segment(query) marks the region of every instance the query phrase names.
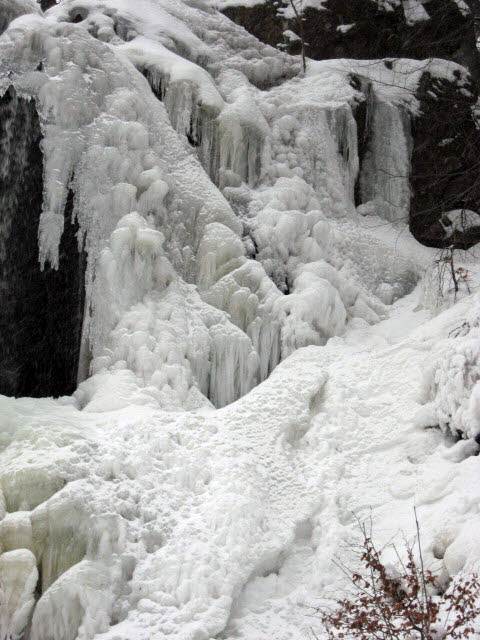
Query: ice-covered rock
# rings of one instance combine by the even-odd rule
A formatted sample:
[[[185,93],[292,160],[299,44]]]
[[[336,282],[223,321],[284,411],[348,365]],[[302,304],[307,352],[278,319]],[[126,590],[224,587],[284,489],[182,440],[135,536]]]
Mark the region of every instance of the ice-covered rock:
[[[35,558],[30,550],[24,549],[18,549],[0,554],[0,639],[7,640],[21,637],[29,623],[31,614],[35,603],[35,592],[38,576]]]
[[[43,124],[44,194],[38,229],[40,267],[62,272],[62,244],[69,216],[78,223],[77,240],[86,252],[85,295],[76,311],[82,325],[81,346],[77,353],[80,381],[95,373],[77,396],[81,406],[93,408],[106,400],[104,390],[122,386],[114,405],[135,397],[141,402],[191,408],[206,404],[201,395],[223,405],[237,398],[266,376],[293,347],[280,345],[281,326],[287,319],[292,333],[297,316],[284,312],[295,300],[273,304],[293,287],[302,265],[326,259],[336,269],[342,265],[320,228],[332,211],[339,219],[353,214],[354,189],[359,167],[354,102],[358,95],[344,70],[318,69],[309,77],[262,92],[252,84],[248,69],[235,63],[242,37],[236,27],[225,36],[224,69],[214,69],[214,44],[200,41],[194,10],[168,4],[157,9],[149,1],[132,12],[106,3],[82,5],[73,0],[51,10],[48,19],[26,18],[16,22],[1,41],[2,53],[17,71],[1,84],[32,96]],[[297,344],[320,343],[344,329],[337,303],[334,289],[315,306],[309,330]],[[246,215],[246,236],[242,240],[243,225],[220,192],[213,185],[179,134],[190,138],[206,119],[211,121],[198,140],[199,157],[215,182],[224,187],[237,212]],[[147,13],[157,25],[169,14],[163,29],[152,31],[144,21]],[[225,20],[210,12],[205,33]],[[243,54],[243,62],[271,55],[260,47],[253,55]],[[352,303],[347,313],[365,318],[369,313]],[[185,281],[199,284],[202,300],[186,287]],[[151,83],[164,102],[160,103],[141,74],[149,74]],[[182,51],[172,42],[172,33],[181,33]],[[189,339],[191,322],[198,328],[198,338]],[[186,305],[178,292],[189,290]],[[174,313],[177,303],[185,311]],[[230,318],[205,305],[230,314]],[[251,260],[262,262],[264,271]]]
[[[438,426],[445,432],[456,438],[476,438],[480,432],[480,335],[478,325],[478,312],[474,309],[463,323],[453,329],[451,337],[446,342],[439,356],[431,365],[426,372],[424,383],[425,403],[418,416],[420,422],[429,426]]]
[[[0,4],[0,35],[13,20],[22,15],[40,13],[40,8],[36,0],[3,0]]]
[[[110,624],[112,611],[116,595],[114,589],[117,578],[115,570],[121,575],[121,571],[117,568],[89,560],[83,560],[59,578],[49,590],[41,597],[36,606],[32,621],[31,640],[58,640],[79,638],[86,639],[107,631]]]

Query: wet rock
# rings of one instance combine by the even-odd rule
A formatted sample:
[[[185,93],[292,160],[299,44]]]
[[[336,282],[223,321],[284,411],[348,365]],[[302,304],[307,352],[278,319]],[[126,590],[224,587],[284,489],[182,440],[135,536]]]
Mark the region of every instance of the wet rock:
[[[417,93],[420,104],[420,114],[412,123],[414,143],[411,168],[411,181],[412,195],[410,217],[410,229],[417,239],[428,246],[440,247],[453,246],[460,248],[468,248],[480,240],[480,236],[474,225],[470,224],[468,229],[450,232],[448,223],[441,217],[453,210],[480,211],[480,181],[478,177],[480,157],[480,134],[472,114],[472,108],[479,97],[474,82],[466,83],[458,76],[458,84],[433,76],[427,71],[422,76]]]
[[[43,158],[41,150],[41,128],[34,101],[20,98],[11,87],[0,101],[0,300],[0,394],[14,396],[57,396],[72,393],[76,387],[85,296],[84,276],[86,263],[85,251],[80,250],[77,236],[78,226],[72,219],[73,193],[69,195],[65,208],[65,226],[60,248],[59,269],[46,266],[42,271],[39,263],[38,230],[43,198]]]
[[[41,7],[43,11],[45,11],[56,4],[57,4],[57,1],[55,0],[40,0]]]

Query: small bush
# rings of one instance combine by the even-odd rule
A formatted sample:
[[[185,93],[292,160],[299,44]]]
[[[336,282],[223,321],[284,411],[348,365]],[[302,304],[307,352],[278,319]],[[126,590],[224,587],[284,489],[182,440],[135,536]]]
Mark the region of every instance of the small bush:
[[[420,542],[420,531],[417,519],[419,558],[417,562],[412,547],[407,547],[406,563],[399,560],[401,569],[394,576],[382,562],[381,554],[372,539],[372,535],[364,524],[360,524],[362,539],[360,550],[361,571],[348,573],[353,587],[352,595],[337,602],[334,611],[320,611],[321,619],[329,639],[382,640],[457,640],[471,637],[474,632],[472,622],[480,616],[477,605],[480,583],[477,576],[473,574],[455,581],[442,595],[437,595],[437,581],[434,575],[424,568]]]

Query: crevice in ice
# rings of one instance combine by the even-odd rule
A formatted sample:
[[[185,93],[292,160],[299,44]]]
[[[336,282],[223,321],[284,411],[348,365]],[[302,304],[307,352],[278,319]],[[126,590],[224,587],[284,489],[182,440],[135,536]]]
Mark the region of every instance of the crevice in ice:
[[[88,16],[88,10],[81,6],[76,6],[69,11],[67,20],[73,23],[78,24],[84,21]]]
[[[38,240],[43,198],[43,157],[41,147],[42,132],[34,101],[21,98],[11,86],[0,100],[0,208],[2,215],[0,226],[0,290],[3,298],[0,313],[0,393],[15,396],[58,396],[72,393],[76,386],[84,303],[84,278],[86,259],[83,249],[79,248],[78,225],[73,219],[73,192],[69,194],[64,210],[64,231],[60,245],[58,270],[48,266],[40,269]]]
[[[369,139],[371,135],[371,119],[372,111],[373,89],[371,81],[361,76],[352,75],[351,81],[353,87],[363,94],[364,99],[357,102],[354,108],[354,116],[357,124],[358,150],[358,159],[359,171],[355,183],[354,196],[355,206],[362,205],[362,199],[360,179],[361,171],[366,153],[369,145]]]

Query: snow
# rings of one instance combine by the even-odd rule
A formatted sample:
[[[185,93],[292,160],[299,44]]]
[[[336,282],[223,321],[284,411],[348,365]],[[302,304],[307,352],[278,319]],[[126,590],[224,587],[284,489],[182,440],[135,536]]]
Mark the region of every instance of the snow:
[[[145,69],[152,75],[157,73],[170,87],[172,83],[180,83],[185,82],[197,86],[199,104],[218,112],[223,108],[224,102],[209,74],[203,69],[197,65],[176,55],[161,44],[148,39],[143,36],[137,36],[132,40],[118,46],[119,50],[127,55],[137,68]],[[153,77],[151,82],[155,84]],[[160,80],[156,82],[160,84]]]
[[[423,60],[417,60],[405,58],[398,58],[385,60],[359,60],[339,59],[320,61],[309,61],[307,76],[323,77],[324,92],[332,100],[345,101],[352,89],[348,83],[349,75],[353,73],[360,78],[370,82],[378,99],[391,104],[402,105],[412,113],[416,113],[418,105],[415,95],[421,77],[426,72],[434,76],[454,83],[458,83],[459,87],[467,87],[469,75],[465,68],[453,62],[434,58]]]
[[[480,345],[478,326],[478,311],[476,305],[468,311],[461,324],[451,332],[457,339],[448,341],[425,374],[424,385],[427,401],[419,414],[418,421],[438,424],[442,430],[455,438],[460,437],[470,439],[476,437],[480,431],[479,392],[480,372],[478,368],[478,360]]]
[[[301,39],[298,35],[288,28],[287,30],[283,31],[283,35],[286,40],[291,42],[300,41]]]
[[[403,0],[403,9],[406,23],[411,26],[419,22],[427,21],[430,19],[429,15],[425,9],[421,0]]]
[[[478,228],[480,225],[480,219],[478,214],[473,211],[465,209],[458,209],[446,212],[445,212],[441,219],[441,223],[445,231],[446,236],[451,237],[456,232],[464,233],[472,229]]]
[[[478,298],[469,299],[429,322],[427,312],[415,310],[418,292],[395,306],[389,319],[372,328],[362,321],[343,339],[331,339],[326,346],[301,349],[276,368],[270,378],[239,401],[219,411],[174,414],[151,407],[128,407],[98,414],[48,400],[1,400],[11,434],[4,443],[1,471],[5,477],[16,467],[29,474],[55,459],[54,474],[68,484],[31,511],[16,517],[27,536],[29,517],[39,545],[45,545],[42,576],[56,569],[64,572],[43,595],[35,610],[33,637],[75,637],[77,626],[83,625],[79,638],[103,633],[102,638],[210,637],[224,630],[224,637],[299,638],[312,623],[307,607],[343,584],[331,560],[355,534],[354,514],[363,517],[371,512],[380,542],[402,532],[409,538],[414,530],[412,506],[417,504],[428,565],[455,575],[460,570],[477,566],[476,528],[477,466],[472,440],[452,445],[438,430],[420,428],[418,416],[426,399],[421,384],[434,356],[471,338],[451,334]],[[66,616],[56,615],[60,602]]]
[[[466,2],[463,1],[465,0],[454,0],[455,3],[462,14],[464,16],[468,16],[471,12],[469,7]]]
[[[344,34],[348,33],[351,29],[352,29],[357,25],[354,23],[350,23],[352,24],[346,24],[338,25],[336,29],[339,33]]]
[[[408,232],[410,120],[419,108],[414,94],[423,72],[466,83],[462,67],[440,61],[309,61],[306,75],[299,75],[298,60],[261,44],[207,5],[169,0],[65,0],[46,14],[19,16],[0,39],[0,95],[12,84],[22,96],[34,97],[42,124],[45,185],[39,236],[39,266],[57,266],[68,189],[74,192],[74,211],[88,255],[81,377],[74,396],[56,399],[0,398],[0,640],[28,631],[30,640],[199,640],[213,638],[301,640],[311,626],[323,637],[310,608],[346,585],[332,561],[355,536],[355,518],[372,516],[380,545],[397,535],[414,536],[413,506],[417,505],[428,566],[445,576],[474,569],[479,563],[476,437],[480,430],[478,294],[462,291],[455,305],[449,281],[437,306],[439,267],[435,250],[420,246]],[[368,143],[363,167],[359,163],[358,108],[365,102]],[[479,285],[478,256],[459,253],[458,264],[469,271],[472,291]],[[456,230],[461,214],[448,212],[448,220]]]

